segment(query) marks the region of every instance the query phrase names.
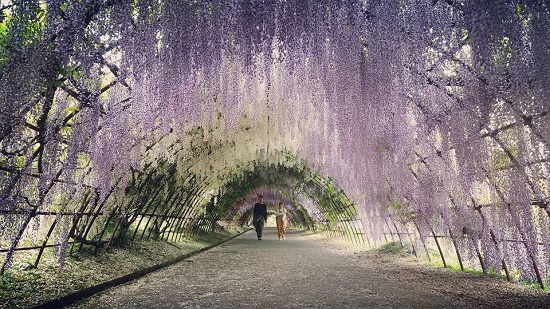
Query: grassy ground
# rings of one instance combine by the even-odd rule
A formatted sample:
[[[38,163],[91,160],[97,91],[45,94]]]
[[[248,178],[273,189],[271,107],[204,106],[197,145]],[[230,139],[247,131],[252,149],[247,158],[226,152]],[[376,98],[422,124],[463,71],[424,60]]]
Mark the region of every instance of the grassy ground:
[[[422,257],[416,258],[413,253],[410,245],[406,244],[402,247],[399,242],[390,242],[371,250],[371,253],[402,258],[402,261],[408,261],[422,265],[427,265],[433,267],[438,267],[443,268],[444,266],[438,251],[430,249],[430,258],[429,262],[424,254]],[[483,274],[482,270],[464,266],[464,273],[472,274],[494,278],[498,278],[502,280],[507,280],[503,270],[489,270],[487,274]],[[511,273],[511,281],[516,284],[538,291],[542,290],[539,284],[536,280],[530,280],[522,279],[517,271]],[[458,260],[454,259],[449,254],[446,258],[446,269],[454,271],[460,272],[461,270]],[[546,284],[544,291],[550,292],[550,285]]]
[[[392,242],[376,247],[366,248],[360,245],[352,244],[341,239],[327,238],[320,235],[313,235],[309,237],[315,241],[326,243],[328,248],[333,248],[333,252],[341,254],[343,258],[348,257],[352,261],[365,268],[371,273],[384,274],[384,277],[394,282],[396,286],[402,287],[409,291],[421,293],[435,297],[439,295],[450,295],[462,304],[458,308],[550,308],[550,292],[541,290],[538,284],[529,284],[521,280],[507,281],[497,274],[484,275],[478,270],[467,268],[462,272],[459,267],[445,268],[441,267],[439,253],[428,248],[431,258],[431,263],[424,257],[415,257],[413,250],[404,242],[404,249],[399,242]],[[451,259],[447,258],[447,265],[450,266]]]
[[[24,258],[17,258],[18,262],[5,272],[0,281],[0,308],[29,308],[53,299],[61,297],[85,288],[170,260],[182,255],[221,241],[243,230],[241,229],[233,229],[204,236],[198,236],[175,243],[171,243],[160,241],[146,240],[135,242],[129,242],[119,247],[112,248],[95,256],[90,252],[83,252],[67,257],[65,264],[61,269],[58,261],[51,252],[46,252],[37,269],[30,267],[33,256],[29,255],[28,261]]]

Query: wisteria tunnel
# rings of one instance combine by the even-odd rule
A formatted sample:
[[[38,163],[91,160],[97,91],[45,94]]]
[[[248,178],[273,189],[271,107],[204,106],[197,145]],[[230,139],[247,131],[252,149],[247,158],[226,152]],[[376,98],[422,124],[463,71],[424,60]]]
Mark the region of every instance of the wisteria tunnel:
[[[0,11],[0,258],[3,274],[23,253],[32,254],[37,267],[44,252],[53,251],[61,263],[75,251],[107,248],[124,239],[176,240],[191,234],[213,232],[220,224],[247,225],[258,194],[264,194],[268,206],[284,200],[292,225],[326,231],[331,235],[370,246],[392,241],[410,245],[416,255],[428,255],[428,248],[437,248],[441,259],[456,260],[462,267],[529,280],[544,286],[550,278],[550,6],[543,0],[235,0],[1,0]]]

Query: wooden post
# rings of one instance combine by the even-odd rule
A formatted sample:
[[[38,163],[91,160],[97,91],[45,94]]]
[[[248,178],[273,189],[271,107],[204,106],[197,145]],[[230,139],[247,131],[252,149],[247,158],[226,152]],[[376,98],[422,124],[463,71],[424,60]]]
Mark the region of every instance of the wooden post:
[[[97,205],[98,205],[100,196],[96,189],[95,191],[95,196],[94,201],[90,210],[90,212],[86,217],[86,219],[82,226],[82,228],[81,232],[77,235],[75,235],[75,239],[77,238],[83,240],[79,242],[78,247],[78,252],[82,252],[83,244],[86,239],[84,235],[85,235],[87,230],[89,221],[91,221],[90,217],[92,217],[95,215],[93,211]]]
[[[487,274],[487,270],[481,253],[478,246],[477,242],[472,238],[474,237],[470,237],[470,241],[471,240],[476,252],[476,254],[480,262],[480,265],[484,274]]]
[[[433,229],[432,227],[431,230],[431,231],[437,246],[439,252],[444,266],[446,269],[447,265],[441,247],[437,238],[438,238]]]
[[[485,174],[488,179],[493,185],[497,194],[506,207],[506,208],[510,214],[514,224],[521,236],[523,241],[522,242],[531,261],[536,275],[537,276],[537,280],[542,289],[544,289],[544,281],[537,264],[535,258],[527,245],[527,239],[529,239],[525,234],[521,226],[520,220],[517,217],[515,212],[511,208],[511,204],[507,202],[505,196],[506,196],[498,186],[493,180],[489,173],[484,169]],[[505,151],[510,157],[511,160],[516,162],[519,166],[519,164],[511,154],[503,147]],[[502,142],[498,140],[497,141],[502,147]]]
[[[86,239],[90,231],[93,224],[101,212],[103,208],[107,203],[107,201],[111,195],[114,191],[119,182],[120,182],[121,178],[119,178],[115,184],[116,185],[112,186],[106,197],[103,200],[99,207],[95,212],[87,226],[83,235],[82,234],[83,239]],[[100,236],[100,238],[97,242],[101,241],[102,236],[105,229],[104,229]],[[82,241],[80,244],[79,251],[82,250]],[[97,252],[97,247],[96,245],[95,252],[96,254]]]
[[[106,249],[109,249],[115,237],[117,231],[119,227],[123,217],[120,215],[118,220],[112,233],[106,246]]]
[[[387,227],[390,234],[391,240],[393,243],[394,239],[393,231],[392,231],[390,226],[388,222],[387,221],[386,217],[383,218],[385,222]],[[386,241],[387,239],[386,234],[383,235],[386,237]]]
[[[42,245],[40,249],[35,262],[34,266],[36,269],[41,258],[43,252],[46,246],[50,236],[54,229],[57,223],[57,219],[55,219],[47,233]]]
[[[79,210],[74,216],[72,225],[68,235],[74,239],[76,240],[80,235],[77,235],[78,230],[77,227],[82,216],[84,212],[90,201],[90,198],[89,200],[91,194],[90,190],[86,190],[86,193],[83,199],[83,202]],[[69,254],[72,257],[74,245],[70,247]],[[83,233],[78,233],[81,234]]]
[[[142,221],[145,216],[144,216],[150,208],[153,203],[160,192],[161,192],[162,186],[159,186],[155,193],[151,199],[146,199],[145,202],[141,208],[136,209],[136,217],[139,212],[141,212],[141,215],[139,220],[135,228],[134,232],[132,236],[132,240],[136,239],[135,238]]]
[[[98,242],[94,250],[94,254],[98,254],[97,253],[99,249],[99,245],[103,236],[106,231],[109,224],[111,220],[114,216],[117,209],[114,209],[108,217],[106,222],[101,232],[100,231]]]
[[[463,263],[462,262],[461,255],[459,250],[454,236],[450,227],[449,228],[449,234],[451,238],[453,245],[454,246],[457,257],[461,270],[462,271],[464,271]]]
[[[419,227],[415,220],[413,219],[412,221],[416,228],[419,234],[420,238],[423,248],[426,253],[428,261],[431,262],[431,258],[429,252],[421,234]],[[427,220],[426,221],[425,219],[426,223],[428,223]]]
[[[391,216],[388,216],[390,219],[396,231],[396,233],[400,242],[402,249],[404,249],[404,245],[402,240],[401,235],[398,229],[396,224],[395,223],[395,222]]]
[[[144,236],[146,232],[150,222],[153,216],[155,215],[156,211],[160,205],[161,204],[159,201],[155,201],[151,202],[154,203],[156,202],[156,205],[151,214],[148,215],[149,217],[143,230],[140,237],[140,240],[143,239]]]
[[[10,250],[8,251],[3,265],[0,271],[0,275],[4,274],[5,271],[8,266],[11,262],[13,255],[18,244],[31,219],[33,218],[35,213],[35,209],[33,209],[30,214],[27,215],[24,222],[19,230],[18,234],[13,239],[11,242]]]
[[[161,236],[161,241],[162,239],[163,241],[165,232],[168,231],[166,235],[166,240],[167,242],[170,237],[170,233],[174,234],[176,232],[171,232],[173,228],[175,223],[183,211],[183,207],[180,207],[180,206],[182,202],[181,198],[183,194],[182,192],[181,194],[179,194],[175,201],[178,201],[171,207],[174,209],[171,215],[171,218],[169,218],[166,229],[164,230],[162,235]]]
[[[173,194],[174,197],[171,203],[167,203],[171,200],[168,199],[165,204],[169,204],[164,213],[161,217],[160,223],[158,223],[160,236],[158,239],[163,240],[165,230],[168,228],[168,225],[163,231],[162,226],[164,222],[167,222],[167,225],[169,224],[168,222],[170,222],[169,213],[174,207],[180,196],[180,194]]]
[[[196,192],[192,197],[190,201],[189,206],[182,222],[182,226],[185,226],[185,221],[188,220],[193,217],[195,213],[194,208],[196,204],[198,201],[198,197],[204,192],[203,188],[198,188],[197,186],[197,190]],[[180,234],[179,240],[181,240],[185,235],[185,230],[184,232]]]
[[[418,258],[418,256],[414,245],[413,240],[408,229],[406,225],[403,225],[406,231],[406,233],[409,239],[411,246],[411,247],[416,258]]]
[[[198,187],[194,187],[187,195],[184,201],[179,203],[182,210],[181,214],[178,215],[178,219],[175,223],[175,230],[181,230],[181,227],[182,223],[186,216],[189,210],[189,208],[184,207],[187,203],[198,190]],[[180,240],[179,236],[176,240],[176,233],[174,233],[171,240],[172,242]]]

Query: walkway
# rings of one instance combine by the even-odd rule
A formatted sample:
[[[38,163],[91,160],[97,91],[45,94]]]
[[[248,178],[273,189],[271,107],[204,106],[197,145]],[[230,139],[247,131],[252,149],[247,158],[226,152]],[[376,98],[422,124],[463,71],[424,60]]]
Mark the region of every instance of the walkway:
[[[262,241],[258,241],[253,230],[211,250],[122,286],[114,288],[102,294],[89,299],[75,307],[84,308],[290,308],[464,308],[518,307],[543,308],[550,303],[550,298],[534,298],[529,295],[514,295],[500,291],[495,294],[490,284],[512,285],[499,280],[443,270],[414,270],[403,268],[408,277],[401,278],[400,269],[390,261],[368,260],[359,252],[349,252],[321,236],[305,236],[297,232],[290,232],[286,240],[278,241],[275,228],[268,228]],[[464,282],[474,285],[463,287]],[[446,286],[448,290],[440,289],[441,285]]]

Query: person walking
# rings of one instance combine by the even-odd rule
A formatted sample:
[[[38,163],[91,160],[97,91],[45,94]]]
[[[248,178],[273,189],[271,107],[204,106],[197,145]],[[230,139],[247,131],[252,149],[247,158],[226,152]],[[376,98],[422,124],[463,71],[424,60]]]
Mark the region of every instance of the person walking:
[[[263,196],[259,194],[258,199],[258,203],[254,204],[253,217],[253,224],[256,230],[258,240],[261,240],[262,236],[263,229],[265,224],[265,221],[267,221],[267,208],[266,204],[263,203]]]
[[[276,213],[275,212],[276,217],[276,221],[279,240],[283,239],[284,241],[285,237],[285,233],[286,217],[286,209],[284,206],[283,202],[279,202],[278,209]]]

